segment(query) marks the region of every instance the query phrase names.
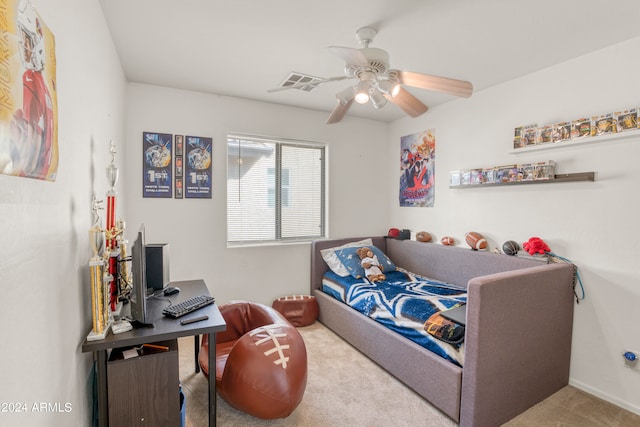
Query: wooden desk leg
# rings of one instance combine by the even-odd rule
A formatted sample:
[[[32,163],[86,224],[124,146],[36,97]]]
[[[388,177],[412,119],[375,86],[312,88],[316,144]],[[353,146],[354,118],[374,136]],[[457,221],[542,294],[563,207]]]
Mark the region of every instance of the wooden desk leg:
[[[98,407],[98,419],[100,427],[108,427],[108,404],[107,381],[107,350],[101,350],[96,352],[96,367],[97,383],[98,391],[97,389]]]
[[[200,372],[199,361],[198,363],[199,356],[199,352],[200,344],[199,335],[194,335],[194,344],[195,364],[195,373],[199,373]]]
[[[216,375],[215,371],[216,363],[216,359],[215,355],[216,351],[216,337],[215,333],[210,333],[208,336],[208,349],[209,347],[208,356],[209,373],[208,377],[209,393],[209,427],[216,427],[217,408],[216,385]]]

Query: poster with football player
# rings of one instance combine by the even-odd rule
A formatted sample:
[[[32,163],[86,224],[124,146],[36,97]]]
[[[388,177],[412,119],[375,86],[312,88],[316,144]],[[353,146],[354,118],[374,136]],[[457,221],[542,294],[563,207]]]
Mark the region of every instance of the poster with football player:
[[[54,36],[28,0],[4,0],[0,5],[1,20],[0,27],[0,100],[0,173],[4,174],[43,180],[54,181],[57,175],[58,159],[56,68],[55,43]]]
[[[172,176],[172,135],[168,134],[143,132],[143,197],[156,198],[169,198],[173,197]]]
[[[399,198],[400,206],[419,207],[434,207],[435,175],[435,128],[425,131],[401,137],[401,169]]]
[[[184,192],[185,198],[212,198],[212,138],[191,136],[185,136],[185,148],[184,183]]]

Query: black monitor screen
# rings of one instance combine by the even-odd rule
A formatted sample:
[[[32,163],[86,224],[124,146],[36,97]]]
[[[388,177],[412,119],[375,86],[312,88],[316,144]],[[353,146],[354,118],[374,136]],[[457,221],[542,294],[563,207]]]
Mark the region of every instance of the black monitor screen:
[[[146,291],[147,287],[146,274],[145,233],[144,224],[142,224],[138,232],[132,247],[131,263],[132,271],[132,289],[130,298],[131,308],[131,315],[134,321],[144,324],[148,323],[146,316]]]

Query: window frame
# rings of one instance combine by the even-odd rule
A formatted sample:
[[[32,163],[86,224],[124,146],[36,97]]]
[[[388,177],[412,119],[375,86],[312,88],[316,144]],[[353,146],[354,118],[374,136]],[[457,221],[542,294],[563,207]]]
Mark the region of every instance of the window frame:
[[[226,196],[226,243],[229,248],[253,246],[284,245],[295,243],[307,243],[313,240],[327,238],[328,234],[327,220],[328,206],[328,185],[327,176],[328,154],[328,145],[321,142],[289,138],[257,135],[235,132],[229,132],[226,136],[227,153],[226,158],[227,173],[226,178],[227,189]],[[276,158],[274,166],[275,170],[275,239],[258,239],[230,240],[229,203],[229,183],[230,145],[231,141],[237,141],[238,147],[242,140],[253,142],[261,142],[275,145],[275,154]],[[292,237],[282,237],[282,187],[282,147],[296,147],[319,150],[320,158],[320,195],[319,221],[320,231],[318,235],[303,235]],[[289,202],[291,203],[292,194],[287,188]],[[269,199],[269,188],[267,188],[265,197]]]

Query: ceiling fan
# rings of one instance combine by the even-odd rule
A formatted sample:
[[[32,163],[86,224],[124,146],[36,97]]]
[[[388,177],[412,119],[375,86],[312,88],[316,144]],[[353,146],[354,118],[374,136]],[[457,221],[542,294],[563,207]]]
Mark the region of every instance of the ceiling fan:
[[[414,72],[391,69],[389,63],[389,55],[385,50],[369,46],[376,34],[377,30],[367,27],[363,27],[356,32],[356,36],[362,47],[358,49],[346,47],[329,46],[329,51],[346,61],[344,76],[308,79],[295,83],[290,81],[286,82],[280,87],[269,91],[299,88],[313,88],[323,83],[348,79],[358,79],[357,83],[342,90],[336,94],[337,102],[328,119],[327,124],[340,122],[354,101],[361,104],[371,102],[375,109],[381,108],[389,101],[395,104],[411,117],[417,117],[427,111],[428,107],[402,86],[407,86],[441,92],[447,94],[464,97],[470,97],[474,89],[470,82]]]

